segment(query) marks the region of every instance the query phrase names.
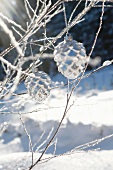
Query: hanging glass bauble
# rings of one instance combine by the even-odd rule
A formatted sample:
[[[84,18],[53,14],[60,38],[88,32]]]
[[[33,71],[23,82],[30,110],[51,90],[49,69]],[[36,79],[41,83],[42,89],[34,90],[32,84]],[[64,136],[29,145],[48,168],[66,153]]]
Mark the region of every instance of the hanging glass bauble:
[[[44,101],[50,94],[50,90],[51,80],[49,76],[44,72],[43,71],[39,71],[39,72],[32,73],[32,77],[28,76],[25,81],[25,85],[30,96],[37,101]]]
[[[69,79],[74,79],[78,77],[83,71],[85,67],[85,65],[88,61],[86,54],[86,52],[85,48],[82,43],[80,43],[74,40],[73,39],[71,35],[70,35],[66,37],[65,37],[64,41],[60,43],[55,47],[54,54],[54,59],[57,64],[58,68],[58,71],[62,73],[63,75]]]

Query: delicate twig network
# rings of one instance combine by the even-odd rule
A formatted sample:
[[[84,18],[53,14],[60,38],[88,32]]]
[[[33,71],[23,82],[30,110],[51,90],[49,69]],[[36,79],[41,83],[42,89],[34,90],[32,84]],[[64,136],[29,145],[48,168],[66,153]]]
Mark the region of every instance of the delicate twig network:
[[[50,145],[54,144],[56,149],[57,140],[54,141],[63,121],[69,110],[74,103],[70,104],[70,100],[74,91],[81,81],[81,80],[90,76],[101,69],[113,63],[113,60],[104,62],[104,64],[98,68],[85,75],[89,60],[95,47],[100,31],[102,27],[104,12],[105,7],[113,7],[112,5],[105,5],[106,0],[102,0],[102,4],[97,5],[99,1],[84,1],[84,8],[78,15],[74,17],[75,12],[81,4],[82,0],[78,1],[75,6],[68,20],[67,20],[65,4],[72,0],[57,0],[56,3],[52,3],[51,0],[47,0],[41,1],[42,0],[37,0],[36,7],[35,9],[32,8],[28,0],[24,0],[25,4],[26,14],[28,15],[29,21],[27,24],[26,29],[21,26],[1,13],[0,14],[0,24],[5,33],[7,34],[10,39],[11,45],[0,54],[0,60],[4,69],[6,76],[2,82],[0,82],[0,99],[7,100],[10,104],[10,97],[14,97],[12,96],[23,98],[23,93],[19,94],[15,92],[19,84],[24,80],[26,85],[27,91],[32,98],[33,99],[40,102],[46,99],[49,95],[51,90],[58,88],[62,86],[67,86],[68,89],[67,98],[63,115],[54,133],[50,133],[47,139],[42,144],[43,146],[46,142],[46,145],[41,154],[39,158],[34,162],[33,159],[33,147],[31,138],[28,132],[24,122],[21,116],[21,111],[12,111],[4,112],[4,106],[0,109],[0,113],[4,113],[19,114],[22,125],[27,136],[29,140],[30,149],[32,153],[32,165],[28,168],[30,170],[34,167],[40,162],[44,160],[43,157]],[[89,54],[87,56],[86,53],[85,48],[82,43],[78,43],[77,41],[73,40],[71,35],[69,35],[70,29],[78,23],[83,21],[83,17],[94,7],[100,7],[102,10],[100,18],[99,26],[97,31]],[[68,79],[68,83],[61,85],[54,85],[54,87],[51,87],[52,82],[48,75],[43,72],[36,72],[40,64],[41,64],[40,59],[44,52],[48,49],[54,49],[54,59],[57,64],[59,72],[60,72]],[[64,16],[65,27],[62,31],[58,33],[56,37],[47,37],[47,25],[53,18],[55,16],[63,12]],[[17,55],[15,58],[13,63],[10,62],[5,58],[6,54],[10,53],[12,49],[16,49]],[[93,145],[109,137],[107,137],[102,139],[94,141],[93,142],[74,149],[70,153],[74,152],[77,149],[83,149],[89,145]],[[44,31],[43,38],[36,40],[33,39],[33,36],[43,28]],[[32,45],[34,44],[39,46],[39,56],[34,56]],[[65,40],[57,45],[55,48],[56,41],[60,38],[66,34]],[[28,44],[30,46],[31,56],[27,57],[26,54]],[[27,69],[23,70],[23,65],[30,60],[31,62]],[[18,41],[13,34],[16,33],[20,38]],[[8,26],[8,23],[12,25],[10,29]],[[72,85],[70,91],[69,88],[70,84]],[[4,104],[4,101],[1,101],[0,104]]]

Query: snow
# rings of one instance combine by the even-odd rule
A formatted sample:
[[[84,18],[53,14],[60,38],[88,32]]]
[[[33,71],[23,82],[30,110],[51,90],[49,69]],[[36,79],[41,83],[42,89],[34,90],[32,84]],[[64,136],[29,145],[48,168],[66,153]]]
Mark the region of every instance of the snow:
[[[113,123],[113,86],[112,82],[113,74],[113,67],[109,66],[109,67],[103,70],[96,73],[90,77],[83,80],[75,91],[70,100],[70,105],[73,104],[69,110],[53,143],[49,148],[43,158],[51,157],[54,152],[58,157],[56,157],[48,161],[39,164],[33,169],[46,170],[44,169],[55,170],[59,169],[72,170],[74,169],[79,170],[85,170],[83,169],[92,170],[108,170],[106,169],[112,170],[113,168]],[[62,88],[57,88],[51,91],[51,96],[43,103],[35,103],[33,100],[32,101],[26,93],[18,98],[12,98],[11,102],[4,103],[1,107],[4,105],[4,110],[7,114],[0,114],[0,169],[5,170],[11,170],[15,169],[20,170],[27,169],[31,164],[31,152],[30,152],[28,135],[26,134],[25,129],[29,133],[32,143],[34,147],[34,163],[38,158],[42,150],[46,145],[51,138],[61,119],[63,115],[66,103],[67,87]],[[66,82],[66,79],[60,75],[55,76],[52,81],[61,81]],[[8,114],[8,111],[16,112],[19,110],[23,115],[15,114]],[[23,84],[20,84],[20,89],[17,90],[21,92],[25,90]],[[66,155],[60,156],[57,154],[63,154],[65,153],[68,152]],[[21,124],[24,122],[25,127]],[[9,110],[6,109],[8,107]]]
[[[73,169],[80,170],[98,170],[96,169],[103,170],[112,170],[113,168],[113,151],[99,151],[101,152],[95,151],[91,151],[89,152],[78,152],[62,156],[51,159],[48,161],[42,162],[34,167],[33,170],[60,170],[58,169],[67,170],[75,170]],[[24,153],[18,153],[20,154],[15,153],[14,154],[6,155],[0,157],[0,169],[11,170],[15,169],[16,170],[23,170],[25,166],[26,168],[27,169],[30,165],[31,161],[30,160],[30,154]],[[34,154],[35,160],[41,155],[38,154]],[[49,156],[50,158],[50,155]],[[21,168],[18,168],[19,167]]]

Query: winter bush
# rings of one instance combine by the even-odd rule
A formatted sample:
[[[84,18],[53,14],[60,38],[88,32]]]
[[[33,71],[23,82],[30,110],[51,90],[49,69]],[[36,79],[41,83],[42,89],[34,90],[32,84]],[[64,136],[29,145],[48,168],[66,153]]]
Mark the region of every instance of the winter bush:
[[[104,12],[105,8],[113,8],[104,0],[100,1],[84,1],[84,8],[75,17],[75,13],[79,8],[82,1],[67,0],[37,0],[34,5],[32,1],[26,0],[22,1],[12,0],[9,4],[5,0],[0,2],[0,4],[5,8],[1,8],[0,17],[0,26],[1,30],[0,33],[3,40],[4,38],[3,44],[5,44],[5,47],[0,54],[1,70],[3,70],[5,75],[2,79],[0,83],[0,114],[18,114],[29,141],[30,151],[32,154],[32,162],[29,170],[31,169],[42,160],[43,156],[51,145],[57,145],[55,139],[58,132],[66,115],[73,104],[70,104],[70,100],[74,91],[81,81],[82,79],[92,75],[92,74],[105,67],[112,64],[113,60],[107,61],[101,66],[88,74],[85,74],[90,58],[94,49],[100,32],[102,27],[103,21]],[[33,157],[34,152],[32,142],[32,138],[29,134],[22,118],[24,113],[24,105],[28,102],[33,99],[37,104],[41,104],[51,93],[52,90],[62,86],[66,86],[68,90],[67,95],[64,112],[59,124],[53,134],[51,131],[46,140],[41,143],[46,143],[46,144],[41,153],[40,157],[34,162]],[[100,19],[98,24],[98,28],[91,48],[89,54],[86,54],[85,48],[81,42],[76,42],[78,41],[70,39],[71,29],[78,24],[84,22],[86,14],[93,8],[97,8],[97,7],[101,8],[101,14]],[[62,85],[61,83],[53,82],[52,81],[47,73],[44,73],[42,69],[39,73],[39,69],[40,65],[43,65],[42,59],[45,54],[49,50],[53,54],[51,58],[55,57],[55,61],[57,62],[58,69],[67,79],[67,83]],[[50,36],[48,33],[49,25],[53,20],[54,17],[59,17],[63,14],[65,26],[56,36]],[[68,20],[67,18],[68,6],[72,1],[76,2],[71,12]],[[24,92],[18,92],[18,87],[24,81],[27,88]],[[5,122],[1,126],[1,133],[3,133],[7,128]],[[96,140],[95,142],[89,143],[89,145],[93,145],[98,142]],[[27,94],[27,98],[22,97]],[[32,113],[36,109],[30,111],[32,115]],[[5,37],[7,38],[2,37],[2,33]],[[57,26],[60,27],[61,23]]]

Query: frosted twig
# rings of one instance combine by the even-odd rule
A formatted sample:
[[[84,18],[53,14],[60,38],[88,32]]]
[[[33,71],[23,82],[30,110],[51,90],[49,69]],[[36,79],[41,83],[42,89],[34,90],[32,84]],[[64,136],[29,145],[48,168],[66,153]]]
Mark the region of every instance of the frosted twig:
[[[55,155],[57,147],[57,142],[58,140],[57,137],[53,143],[54,145],[54,150],[53,155]]]
[[[34,11],[31,6],[29,2],[27,1],[29,0],[24,0],[25,6],[26,11],[29,18],[31,20],[32,17],[31,16],[29,9],[32,11]],[[29,7],[29,8],[28,9],[28,7]]]
[[[45,131],[43,131],[43,132],[36,143],[33,145],[33,148],[39,143],[45,134]]]
[[[33,164],[33,147],[31,138],[27,130],[24,122],[22,118],[22,116],[19,112],[18,114],[20,115],[20,120],[23,126],[25,132],[28,138],[29,142],[29,146],[30,150],[32,153],[32,166]]]
[[[21,31],[26,32],[26,30],[22,28],[22,26],[18,24],[4,15],[1,13],[0,12],[0,17],[1,17],[7,21],[7,22],[12,24],[20,29]]]
[[[10,97],[15,90],[16,90],[17,86],[19,83],[21,75],[21,69],[18,69],[17,75],[14,81],[13,85],[6,96],[6,99],[10,98]]]
[[[33,15],[32,20],[31,18],[31,22],[29,26],[30,28],[33,23],[34,21],[35,23],[35,17],[38,18],[37,14],[36,14],[39,7],[39,0],[37,0],[37,2],[35,10],[32,9]]]
[[[102,12],[100,17],[100,21],[98,30],[95,37],[91,50],[88,56],[88,59],[90,57],[94,49],[95,45],[97,41],[98,36],[102,27],[102,22],[104,13],[104,9],[105,7],[104,6],[105,0],[103,0],[102,7]]]
[[[75,12],[82,1],[83,0],[79,0],[79,1],[72,12],[69,19],[68,24],[69,25]]]
[[[64,15],[65,27],[67,28],[68,25],[67,20],[66,10],[64,1],[62,2],[63,4],[63,11]],[[66,34],[67,36],[68,33],[68,28]]]
[[[47,140],[45,140],[37,147],[36,152],[38,151],[42,151],[40,149],[43,145],[44,147],[44,145],[49,139],[54,129],[54,128],[53,126],[46,139]]]
[[[0,24],[4,30],[9,36],[12,43],[15,47],[16,48],[18,53],[22,56],[23,56],[23,54],[22,50],[19,46],[19,44],[16,40],[15,37],[14,37],[12,32],[2,20],[1,18],[0,20]]]
[[[104,7],[113,8],[113,5],[104,5]],[[97,8],[98,6],[98,8],[102,8],[102,5],[95,5],[97,6],[93,6]]]
[[[77,150],[81,150],[82,148],[82,150],[93,146],[97,145],[103,141],[112,137],[113,137],[113,134],[111,134],[102,138],[98,139],[95,140],[82,145],[75,147],[76,148],[72,150],[72,152]]]
[[[12,26],[12,28],[22,39],[22,34],[18,31],[17,31],[15,27]]]

